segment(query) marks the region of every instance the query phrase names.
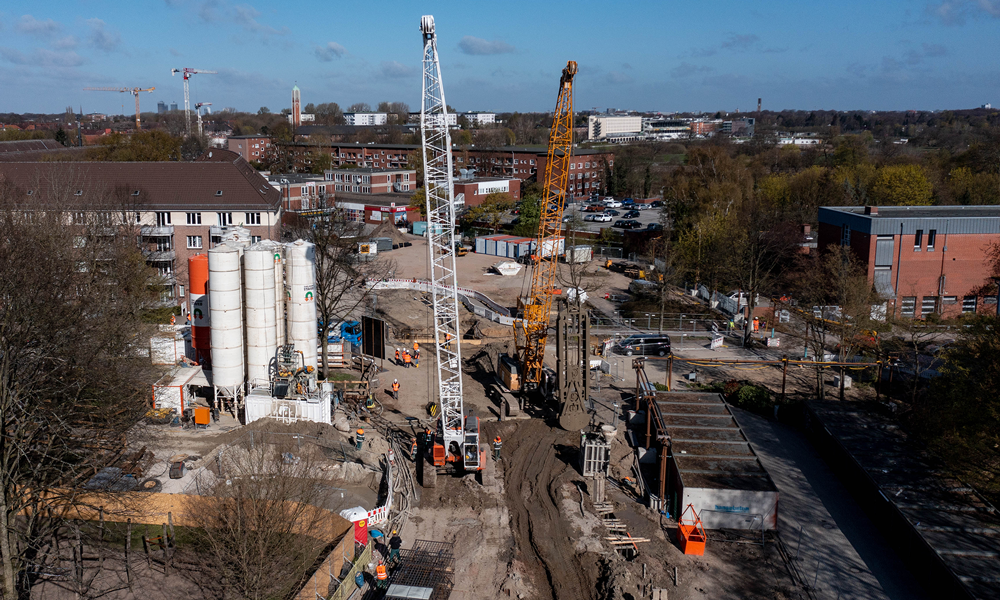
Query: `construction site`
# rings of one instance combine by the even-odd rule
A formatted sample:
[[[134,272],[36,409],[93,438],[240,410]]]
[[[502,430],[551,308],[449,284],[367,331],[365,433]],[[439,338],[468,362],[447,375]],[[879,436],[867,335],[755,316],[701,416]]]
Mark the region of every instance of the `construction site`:
[[[654,326],[615,322],[613,297],[629,294],[632,279],[589,252],[583,259],[562,239],[573,122],[573,89],[578,63],[568,60],[558,78],[537,239],[518,242],[526,257],[522,268],[497,268],[497,252],[459,252],[448,114],[434,18],[421,18],[423,90],[421,112],[427,228],[423,236],[394,232],[385,253],[395,265],[390,276],[356,282],[350,294],[361,308],[328,340],[317,332],[317,247],[308,241],[253,242],[245,228],[226,227],[219,245],[190,259],[191,322],[162,326],[149,354],[166,372],[153,387],[153,408],[128,441],[127,459],[94,475],[85,490],[136,492],[134,500],[95,500],[72,518],[99,533],[100,545],[53,540],[74,567],[33,589],[38,598],[89,597],[81,589],[102,590],[101,597],[223,598],[224,584],[199,558],[211,549],[186,541],[184,530],[215,529],[241,486],[265,489],[283,473],[311,485],[274,503],[298,507],[288,534],[315,541],[275,598],[574,599],[610,600],[723,598],[778,599],[931,597],[909,563],[882,534],[868,534],[864,490],[853,501],[801,429],[734,407],[704,384],[749,377],[791,396],[808,396],[814,371],[803,363],[760,353],[752,374],[739,373],[749,358],[721,359],[713,307],[679,288],[670,303],[700,322],[680,317],[665,350],[642,358],[612,347],[632,335],[667,336]],[[920,501],[903,510],[915,529],[944,537],[950,526],[982,532],[982,539],[945,550],[948,597],[997,597],[995,525],[962,521],[969,511],[986,510],[964,495],[969,510],[937,511],[931,531]],[[824,404],[810,411],[811,429],[833,437],[856,424]],[[839,452],[891,456],[879,440],[842,433],[856,445],[837,446]],[[845,389],[843,371],[837,384],[848,400],[872,399],[874,388]],[[865,465],[868,473],[881,483],[877,465]],[[976,557],[977,569],[955,556]]]

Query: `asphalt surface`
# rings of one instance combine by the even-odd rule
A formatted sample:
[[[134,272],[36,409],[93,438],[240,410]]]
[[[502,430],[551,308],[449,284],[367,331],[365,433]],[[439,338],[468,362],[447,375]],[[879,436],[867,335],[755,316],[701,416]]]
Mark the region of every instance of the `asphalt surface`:
[[[597,222],[583,221],[586,216],[593,213],[584,212],[580,209],[590,205],[590,203],[578,203],[566,207],[564,216],[577,217],[582,221],[582,228],[587,231],[599,232],[602,228],[612,227],[615,221],[625,219],[624,214],[631,209],[623,207],[612,209],[619,212],[619,215],[612,217],[612,221],[608,222]],[[649,208],[651,209],[639,210],[640,217],[632,217],[642,224],[644,230],[649,223],[658,223],[661,210],[658,208]],[[617,231],[624,231],[619,228],[613,228]]]
[[[778,528],[800,575],[816,599],[929,599],[906,566],[806,438],[796,429],[735,408],[734,413],[747,437],[779,490]]]

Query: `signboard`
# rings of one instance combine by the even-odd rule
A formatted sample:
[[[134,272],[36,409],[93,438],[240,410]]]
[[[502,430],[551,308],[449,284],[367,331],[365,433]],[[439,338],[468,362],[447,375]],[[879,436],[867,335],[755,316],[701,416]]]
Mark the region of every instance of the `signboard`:
[[[716,349],[722,347],[724,339],[723,336],[717,336],[713,337],[710,343],[710,349]]]
[[[368,531],[367,526],[368,522],[367,517],[354,522],[354,538],[357,543],[364,545],[368,543]]]

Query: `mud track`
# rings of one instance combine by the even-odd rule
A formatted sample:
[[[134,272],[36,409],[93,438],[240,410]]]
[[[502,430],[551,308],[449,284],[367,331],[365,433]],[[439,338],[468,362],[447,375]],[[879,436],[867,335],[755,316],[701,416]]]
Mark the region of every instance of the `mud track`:
[[[575,489],[570,482],[578,477],[571,463],[576,457],[575,447],[578,443],[578,434],[550,427],[540,420],[533,419],[496,425],[504,440],[504,464],[505,492],[515,544],[515,558],[523,564],[539,598],[557,600],[583,600],[595,598],[598,572],[595,554],[575,554],[572,528],[557,508],[565,485]]]

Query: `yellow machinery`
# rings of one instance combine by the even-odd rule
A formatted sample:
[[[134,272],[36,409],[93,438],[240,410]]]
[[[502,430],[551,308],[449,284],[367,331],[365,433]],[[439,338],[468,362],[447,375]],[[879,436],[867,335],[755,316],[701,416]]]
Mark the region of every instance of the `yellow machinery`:
[[[572,149],[573,105],[573,80],[577,70],[577,62],[569,61],[564,69],[560,80],[558,97],[549,139],[539,226],[532,264],[531,286],[528,295],[519,299],[520,319],[514,323],[516,341],[521,369],[522,386],[525,391],[537,389],[541,381],[544,355],[556,280],[559,250],[558,244],[568,185],[569,163]]]

